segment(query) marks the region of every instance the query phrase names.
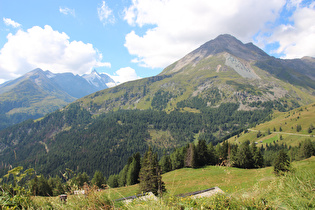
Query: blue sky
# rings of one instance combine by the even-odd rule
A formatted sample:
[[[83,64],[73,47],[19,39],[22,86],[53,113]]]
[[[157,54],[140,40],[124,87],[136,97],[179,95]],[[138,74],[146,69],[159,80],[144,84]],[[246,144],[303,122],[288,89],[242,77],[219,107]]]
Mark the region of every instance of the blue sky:
[[[179,59],[202,44],[222,34],[231,34],[245,43],[252,42],[262,48],[269,54],[277,57],[288,58],[299,58],[307,55],[315,58],[315,1],[289,0],[193,0],[98,0],[83,1],[65,0],[0,0],[0,83],[20,76],[36,68],[40,68],[54,72],[71,72],[75,74],[84,74],[95,68],[99,71],[113,76],[115,80],[122,82],[139,78],[157,75],[167,66]]]

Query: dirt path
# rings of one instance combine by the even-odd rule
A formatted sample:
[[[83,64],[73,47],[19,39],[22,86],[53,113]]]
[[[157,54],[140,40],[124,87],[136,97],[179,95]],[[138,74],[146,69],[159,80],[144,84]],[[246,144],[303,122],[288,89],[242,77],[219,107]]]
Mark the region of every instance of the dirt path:
[[[315,136],[302,134],[293,133],[279,132],[271,132],[271,134],[274,133],[280,134],[293,135],[307,137],[313,137]],[[258,132],[258,130],[248,129],[248,131]]]

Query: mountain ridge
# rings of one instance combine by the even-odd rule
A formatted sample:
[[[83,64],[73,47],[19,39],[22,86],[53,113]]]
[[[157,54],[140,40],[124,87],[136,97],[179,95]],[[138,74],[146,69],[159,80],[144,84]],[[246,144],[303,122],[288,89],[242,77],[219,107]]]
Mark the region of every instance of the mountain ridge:
[[[212,92],[218,92],[215,97],[216,103],[207,103],[211,106],[218,106],[222,101],[229,102],[235,102],[243,104],[242,108],[249,109],[248,104],[257,101],[262,101],[262,102],[279,100],[287,106],[294,104],[304,105],[315,101],[315,81],[307,73],[312,71],[315,66],[311,62],[299,59],[288,61],[272,57],[268,55],[260,49],[251,43],[244,44],[231,35],[220,35],[215,39],[205,43],[198,48],[172,64],[165,68],[161,73],[156,76],[139,80],[120,85],[107,90],[103,90],[78,100],[84,107],[94,113],[103,113],[111,110],[126,109],[146,109],[152,107],[152,102],[160,90],[166,91],[170,98],[164,101],[165,103],[164,110],[171,110],[176,108],[176,103],[197,96],[197,95],[205,100],[210,100]]]
[[[116,85],[116,84],[107,74],[98,74],[95,69],[91,74],[86,74],[82,76],[71,74],[73,73],[53,73],[48,70],[44,71],[41,69],[37,68],[14,80],[8,81],[0,86],[0,108],[1,106],[0,117],[2,123],[0,123],[0,129],[27,119],[35,119],[64,106],[77,99],[97,91],[108,88],[107,84]]]

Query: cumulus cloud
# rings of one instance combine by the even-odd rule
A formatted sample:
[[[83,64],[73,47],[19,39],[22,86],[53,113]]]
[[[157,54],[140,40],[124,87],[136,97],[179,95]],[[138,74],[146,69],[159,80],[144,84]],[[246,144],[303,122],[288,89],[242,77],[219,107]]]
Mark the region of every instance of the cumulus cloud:
[[[3,18],[3,20],[5,24],[5,25],[10,26],[16,28],[20,27],[22,25],[9,18]]]
[[[72,9],[65,7],[62,8],[61,6],[59,9],[60,13],[67,15],[71,15],[75,17],[75,9]]]
[[[315,57],[315,2],[307,6],[303,7],[299,6],[301,2],[297,2],[294,6],[296,6],[296,10],[295,10],[290,18],[291,24],[283,24],[277,27],[276,28],[274,34],[268,39],[269,43],[279,43],[279,48],[274,52],[276,53],[284,55],[283,58],[300,58],[304,56],[310,56]]]
[[[112,23],[111,24],[115,23],[115,18],[113,14],[113,11],[107,6],[105,1],[103,1],[101,6],[97,8],[98,14],[98,16],[100,20],[104,25],[108,23]]]
[[[206,42],[214,38],[220,34],[230,33],[245,42],[251,41],[253,36],[260,30],[266,26],[266,23],[275,21],[279,15],[286,2],[285,0],[271,0],[266,3],[265,1],[245,0],[222,0],[218,1],[200,0],[193,1],[189,0],[133,0],[132,5],[124,10],[124,19],[132,26],[139,26],[141,27],[146,25],[150,27],[142,36],[132,31],[125,36],[125,46],[131,54],[137,57],[132,61],[147,67],[165,67]]]
[[[40,68],[44,70],[49,70],[56,73],[69,72],[76,74],[83,74],[89,72],[94,67],[99,67],[103,66],[110,67],[110,63],[102,62],[102,54],[95,49],[92,44],[84,43],[81,41],[74,41],[70,42],[68,35],[63,32],[54,31],[50,26],[47,25],[43,28],[35,26],[26,31],[20,30],[14,35],[10,33],[7,37],[8,40],[0,51],[0,78],[3,80],[9,80],[22,75],[36,68]]]
[[[114,75],[110,75],[111,78],[117,83],[123,83],[129,81],[130,81],[142,78],[140,77],[136,74],[136,72],[133,68],[129,67],[124,67],[126,68],[122,68],[116,71]]]

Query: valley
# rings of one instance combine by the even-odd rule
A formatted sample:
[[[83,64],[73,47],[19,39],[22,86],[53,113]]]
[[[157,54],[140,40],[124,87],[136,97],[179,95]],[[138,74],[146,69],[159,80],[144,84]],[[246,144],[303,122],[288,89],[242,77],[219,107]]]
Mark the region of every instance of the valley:
[[[14,109],[3,111],[2,116],[20,110],[31,113],[35,104],[50,111],[45,116],[43,111],[36,116],[36,120],[30,119],[0,130],[0,177],[17,168],[32,169],[41,177],[33,177],[28,184],[34,188],[34,195],[58,194],[83,188],[84,182],[91,183],[91,177],[97,173],[108,181],[106,193],[97,195],[108,197],[110,206],[111,200],[136,193],[139,170],[149,164],[143,164],[144,155],[151,151],[156,162],[160,161],[155,170],[161,173],[171,199],[175,195],[212,187],[218,185],[225,192],[236,196],[255,197],[253,206],[264,198],[259,195],[264,187],[270,187],[273,182],[281,183],[281,178],[275,178],[273,171],[276,159],[282,152],[287,155],[288,161],[301,168],[302,177],[305,168],[314,168],[315,96],[314,65],[313,58],[286,60],[272,57],[251,43],[244,44],[231,35],[224,34],[206,43],[167,67],[158,75],[124,83],[116,86],[84,94],[79,90],[80,96],[61,91],[61,84],[57,85],[48,79],[57,77],[41,70],[34,70],[23,82],[5,86],[0,86],[11,90],[0,95],[12,97],[0,106],[11,107],[11,103],[17,105]],[[50,108],[41,104],[53,97],[62,96],[64,100],[60,105]],[[45,191],[37,191],[35,187],[50,180],[50,184]],[[266,195],[262,194],[274,207],[278,208],[278,203]],[[19,89],[25,82],[29,87],[26,92],[15,92]],[[36,202],[45,202],[39,205],[45,207],[47,200],[35,197]],[[86,75],[85,82],[99,84]],[[106,81],[96,72],[92,72],[101,81]],[[304,168],[298,164],[310,164]],[[309,176],[313,185],[314,176]],[[25,101],[22,95],[30,101]]]

